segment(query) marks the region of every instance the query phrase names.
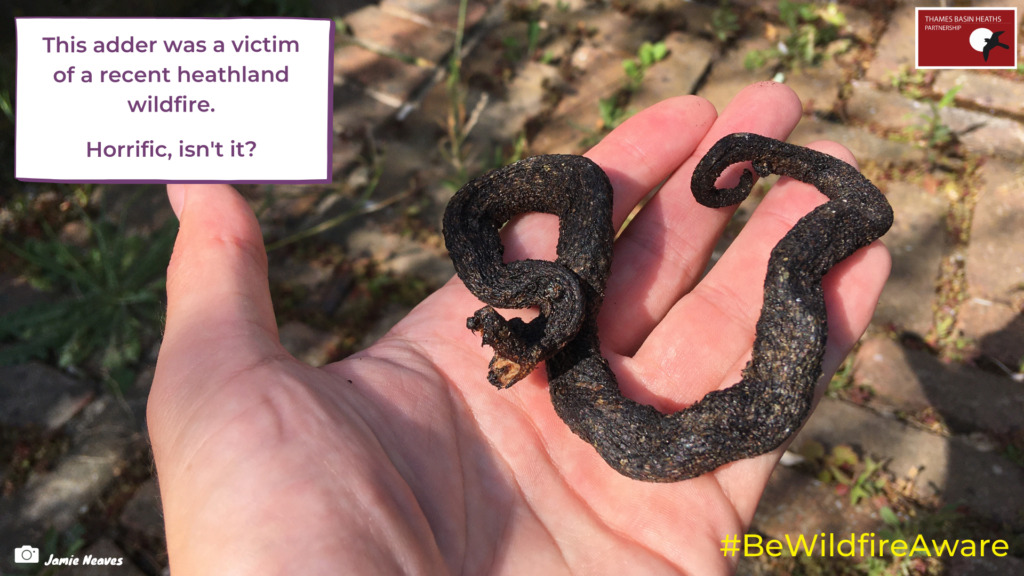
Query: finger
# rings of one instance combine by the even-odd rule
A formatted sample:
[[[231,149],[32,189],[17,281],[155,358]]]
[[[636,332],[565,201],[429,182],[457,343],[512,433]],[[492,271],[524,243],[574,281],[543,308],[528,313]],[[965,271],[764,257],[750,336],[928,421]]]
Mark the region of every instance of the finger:
[[[189,388],[210,380],[193,376],[219,370],[235,370],[237,363],[257,362],[280,352],[276,324],[269,291],[266,254],[259,225],[251,209],[241,196],[228,185],[169,185],[169,197],[179,206],[180,226],[167,276],[167,319],[150,406],[164,406],[182,397],[196,398],[202,392]]]
[[[728,386],[739,381],[739,372],[749,359],[756,324],[762,306],[764,280],[771,251],[796,222],[815,207],[828,200],[812,186],[784,177],[766,196],[740,234],[716,265],[694,290],[675,305],[651,334],[634,357],[631,368],[637,371],[647,393],[684,405],[699,399],[710,390]],[[861,271],[864,275],[848,279],[848,283],[864,282],[866,289],[885,276],[885,270],[873,268]],[[844,148],[836,144],[821,143],[811,146],[852,163],[854,157]],[[873,301],[859,298],[856,305],[866,308],[873,306]],[[842,318],[829,319],[830,324],[842,325],[848,321]],[[840,341],[830,332],[829,346],[835,346]],[[826,299],[835,298],[836,294],[826,292]]]
[[[748,87],[735,97],[697,147],[695,152],[669,179],[661,189],[639,213],[617,241],[604,306],[599,319],[603,346],[617,354],[632,355],[669,310],[698,280],[718,239],[736,207],[712,210],[697,204],[690,190],[690,180],[695,167],[706,151],[724,136],[737,132],[750,132],[784,140],[800,119],[801,101],[789,87],[773,82],[763,82]],[[743,167],[733,166],[723,174],[720,183],[737,179]]]
[[[663,101],[642,111],[623,123],[585,155],[603,168],[614,188],[613,223],[617,229],[635,205],[655,187],[676,170],[683,161],[691,155],[717,116],[713,105],[702,98],[694,96],[682,96]],[[514,218],[502,232],[506,261],[528,258],[555,260],[555,246],[558,234],[558,218],[552,215],[540,214],[529,214]]]

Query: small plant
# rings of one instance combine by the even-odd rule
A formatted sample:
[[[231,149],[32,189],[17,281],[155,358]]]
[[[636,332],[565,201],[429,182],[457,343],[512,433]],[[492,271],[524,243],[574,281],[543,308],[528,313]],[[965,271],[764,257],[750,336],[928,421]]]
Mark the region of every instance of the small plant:
[[[892,87],[904,95],[914,99],[919,99],[923,97],[923,89],[928,82],[927,74],[924,71],[918,70],[911,72],[908,66],[902,65],[897,72],[893,73],[890,80]]]
[[[0,91],[0,111],[2,111],[5,117],[13,124],[14,122],[14,112],[10,100],[8,89],[4,89]]]
[[[47,239],[30,239],[21,247],[0,238],[0,245],[29,264],[28,275],[36,287],[64,294],[59,301],[21,308],[0,318],[0,341],[12,342],[0,354],[0,365],[22,362],[35,358],[54,361],[62,368],[78,367],[93,356],[98,355],[101,374],[107,381],[123,387],[135,380],[133,366],[141,357],[143,337],[158,334],[162,323],[165,273],[177,231],[177,221],[173,220],[148,238],[126,234],[124,208],[117,226],[102,219],[94,221],[79,205],[75,204],[89,232],[87,245],[81,247],[65,245],[45,222],[40,223]]]
[[[620,105],[616,97],[610,97],[612,98],[600,99],[598,103],[602,129],[609,131],[617,127],[631,116],[633,112]]]
[[[831,397],[838,398],[853,385],[853,375],[854,354],[850,353],[830,380],[826,394]]]
[[[527,39],[527,45],[526,58],[532,58],[538,46],[542,29],[540,20],[535,19],[531,19],[528,24]]]
[[[502,39],[502,43],[504,49],[503,58],[509,62],[518,62],[522,57],[523,53],[520,41],[515,36],[507,36]]]
[[[787,35],[773,48],[748,52],[744,60],[745,67],[750,70],[755,70],[773,62],[788,69],[817,65],[824,55],[823,48],[838,37],[840,27],[846,24],[845,17],[833,3],[823,7],[786,0],[781,0],[779,4],[779,18],[786,27]]]
[[[466,153],[463,144],[468,135],[467,125],[469,121],[467,116],[465,103],[466,93],[465,89],[461,84],[461,56],[467,5],[467,0],[460,0],[455,39],[451,57],[448,68],[447,89],[449,104],[447,123],[447,137],[442,149],[455,171],[454,181],[460,186],[469,180]]]
[[[712,12],[711,19],[711,31],[715,38],[720,42],[724,43],[729,41],[736,33],[739,29],[739,17],[730,5],[728,0],[722,0],[717,8]]]
[[[828,454],[822,445],[816,442],[811,441],[805,443],[800,450],[800,454],[819,467],[817,479],[825,484],[834,483],[838,494],[842,495],[849,494],[852,505],[857,505],[860,501],[878,495],[889,480],[881,474],[883,463],[866,456],[862,461],[850,446],[844,445],[835,446]]]
[[[668,53],[668,49],[664,42],[653,43],[644,42],[638,50],[637,58],[621,62],[626,76],[626,84],[610,97],[598,100],[600,123],[597,132],[585,137],[581,143],[585,147],[589,147],[595,144],[609,131],[614,129],[634,114],[636,110],[627,108],[631,95],[639,88],[646,73],[652,65],[664,59]]]
[[[964,515],[959,513],[954,505],[948,505],[940,509],[913,516],[903,521],[890,507],[884,507],[879,510],[880,516],[887,526],[879,532],[879,537],[895,540],[902,540],[909,543],[915,541],[919,535],[923,536],[927,539],[944,537],[955,534],[957,526],[965,520]]]
[[[943,94],[939,101],[926,100],[930,111],[918,115],[920,122],[905,129],[905,134],[923,148],[935,149],[940,148],[950,142],[953,136],[952,130],[941,121],[940,111],[952,105],[956,95],[962,87],[958,85],[951,88]]]
[[[496,169],[517,162],[523,158],[527,143],[525,131],[520,131],[513,144],[513,148],[511,154],[506,157],[502,146],[495,146],[494,155],[490,169]]]
[[[622,64],[627,77],[627,90],[631,91],[636,91],[639,87],[646,73],[653,64],[662,60],[666,57],[668,50],[665,42],[660,42],[653,44],[649,42],[645,42],[639,47],[637,58],[632,60],[625,60]]]

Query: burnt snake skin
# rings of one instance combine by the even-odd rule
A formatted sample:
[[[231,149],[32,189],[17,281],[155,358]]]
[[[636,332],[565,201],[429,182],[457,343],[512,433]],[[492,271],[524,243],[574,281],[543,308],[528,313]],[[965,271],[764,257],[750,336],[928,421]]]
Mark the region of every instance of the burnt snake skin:
[[[823,153],[753,134],[738,133],[721,138],[699,162],[690,185],[697,202],[714,209],[742,202],[752,188],[753,175],[745,169],[736,188],[716,190],[715,181],[729,165],[750,160],[758,175],[783,174],[817,187],[830,200],[802,218],[772,250],[764,286],[764,304],[757,325],[752,357],[739,384],[710,393],[686,409],[667,415],[621,396],[614,373],[600,353],[597,321],[611,264],[613,240],[611,184],[602,169],[583,156],[551,155],[532,157],[491,172],[463,186],[451,200],[444,215],[444,237],[458,275],[473,294],[487,304],[466,322],[494,351],[487,379],[497,388],[507,388],[528,375],[539,362],[546,361],[551,398],[556,412],[575,434],[592,445],[611,467],[630,478],[653,482],[674,482],[698,476],[729,462],[762,454],[775,449],[797,430],[810,411],[826,345],[827,322],[821,277],[839,262],[883,235],[892,224],[893,211],[879,190],[850,165]],[[557,214],[560,229],[555,261],[526,260],[504,263],[499,230],[512,217],[525,211]],[[517,318],[506,320],[493,308],[523,308],[537,305],[541,315],[527,324]]]

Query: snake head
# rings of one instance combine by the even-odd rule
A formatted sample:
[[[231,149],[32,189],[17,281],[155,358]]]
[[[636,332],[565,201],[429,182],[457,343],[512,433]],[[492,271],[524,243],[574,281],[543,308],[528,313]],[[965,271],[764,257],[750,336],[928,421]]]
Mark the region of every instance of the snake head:
[[[508,388],[528,375],[544,357],[544,348],[541,341],[547,320],[543,315],[527,323],[518,318],[507,320],[492,307],[488,306],[479,310],[471,317],[467,319],[467,328],[482,336],[482,344],[494,348],[495,354],[490,364],[488,379],[491,384],[500,389]]]

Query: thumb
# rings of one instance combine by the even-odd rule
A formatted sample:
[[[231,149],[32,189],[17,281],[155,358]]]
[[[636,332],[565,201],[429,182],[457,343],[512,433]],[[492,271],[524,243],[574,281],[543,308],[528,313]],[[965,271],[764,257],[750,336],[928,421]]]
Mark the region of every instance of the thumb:
[[[167,274],[167,319],[150,404],[150,413],[162,406],[174,406],[184,398],[202,398],[208,390],[202,390],[218,373],[235,372],[281,353],[275,318],[270,296],[267,272],[267,258],[259,225],[250,207],[231,186],[220,184],[168,185],[168,195],[181,223]]]

